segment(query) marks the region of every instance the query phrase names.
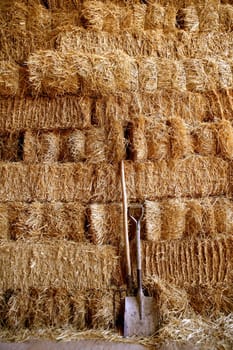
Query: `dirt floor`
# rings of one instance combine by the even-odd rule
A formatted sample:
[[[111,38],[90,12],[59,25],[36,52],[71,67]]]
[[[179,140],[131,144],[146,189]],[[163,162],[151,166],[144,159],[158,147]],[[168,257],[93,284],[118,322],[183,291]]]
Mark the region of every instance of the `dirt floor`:
[[[145,350],[147,349],[143,346],[135,344],[128,344],[99,341],[97,340],[79,340],[81,341],[60,342],[60,343],[45,341],[40,341],[20,343],[0,343],[0,350]]]
[[[141,345],[135,344],[129,344],[108,342],[96,340],[82,340],[78,341],[62,342],[56,343],[58,342],[40,341],[34,341],[22,343],[0,343],[0,350],[146,350],[147,348]],[[170,343],[170,344],[162,346],[159,350],[200,350],[200,348],[189,345],[178,345],[174,343]]]

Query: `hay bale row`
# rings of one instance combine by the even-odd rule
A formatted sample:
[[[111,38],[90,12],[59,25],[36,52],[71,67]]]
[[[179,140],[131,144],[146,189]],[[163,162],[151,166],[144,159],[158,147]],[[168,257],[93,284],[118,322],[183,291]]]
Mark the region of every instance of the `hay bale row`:
[[[105,161],[112,161],[119,162],[125,155],[124,131],[121,125],[117,120],[110,123],[110,130],[107,128],[97,128],[93,127],[85,131],[82,131],[78,129],[63,131],[56,131],[40,132],[26,131],[24,136],[23,159],[27,163],[50,162],[62,161],[63,162],[74,162],[85,161],[89,163],[97,163]]]
[[[232,89],[224,89],[216,91],[210,91],[202,93],[171,91],[164,90],[158,91],[150,97],[146,96],[140,96],[139,100],[140,102],[139,107],[136,113],[140,113],[146,115],[150,119],[154,116],[158,117],[169,118],[173,116],[181,117],[185,121],[191,124],[200,121],[204,122],[225,119],[232,121],[232,114],[233,98]]]
[[[218,122],[213,122],[195,123],[195,126],[185,123],[185,121],[178,117],[174,117],[167,119],[163,118],[163,119],[149,117],[140,117],[140,123],[138,122],[139,118],[134,119],[131,126],[132,130],[130,139],[131,143],[133,160],[139,161],[148,159],[152,161],[172,158],[173,159],[183,158],[191,155],[195,153],[204,156],[219,156],[231,160],[233,157],[233,128],[231,122],[227,120],[223,120]]]
[[[45,94],[51,96],[67,94],[67,93],[76,94],[80,91],[91,96],[96,94],[105,96],[127,92],[135,92],[140,91],[147,94],[154,94],[157,89],[174,89],[179,91],[183,91],[187,90],[197,92],[204,92],[209,90],[225,88],[231,89],[233,82],[232,78],[231,61],[226,61],[219,59],[187,59],[178,61],[174,61],[169,59],[159,59],[155,57],[141,58],[135,59],[121,51],[102,55],[86,54],[79,52],[72,51],[66,52],[48,51],[39,51],[31,55],[28,60],[29,76],[29,80],[33,91],[37,94]]]
[[[64,239],[79,242],[86,242],[90,240],[93,244],[100,245],[104,245],[108,244],[118,246],[124,243],[124,239],[122,231],[123,223],[122,205],[118,203],[102,204],[104,203],[92,203],[87,206],[87,218],[85,215],[85,209],[83,205],[79,203],[46,203],[34,202],[30,204],[16,202],[14,203],[1,203],[0,208],[0,215],[1,239],[32,239],[36,240],[49,238],[56,239]],[[171,239],[177,239],[185,237],[206,236],[212,236],[222,233],[230,234],[233,227],[232,216],[233,218],[233,208],[232,201],[224,197],[214,198],[210,199],[208,198],[198,199],[168,199],[160,201],[145,201],[145,216],[143,221],[142,234],[143,238],[150,241],[155,241]],[[88,232],[84,231],[88,228]]]
[[[115,324],[120,311],[120,295],[119,291],[112,289],[105,289],[101,291],[97,289],[82,291],[75,289],[68,289],[51,287],[49,288],[40,288],[30,287],[27,289],[17,290],[10,289],[1,292],[1,299],[0,303],[1,315],[1,327],[16,330],[28,328],[31,330],[41,328],[72,326],[78,331],[90,328],[99,329],[108,329],[115,328]]]
[[[224,197],[214,198],[192,199],[165,199],[161,201],[145,201],[145,213],[141,233],[144,240],[155,241],[177,239],[188,237],[207,236],[215,236],[222,233],[227,234],[231,234],[233,227],[233,205],[231,200]],[[122,205],[117,203],[106,204],[95,203],[88,205],[87,220],[89,227],[89,237],[92,242],[97,245],[108,244],[119,246],[119,244],[124,244],[124,238],[122,234],[123,220]]]
[[[136,116],[145,115],[148,120],[158,119],[168,119],[172,116],[181,118],[189,124],[194,124],[198,122],[215,121],[223,119],[233,120],[231,111],[233,104],[233,90],[224,89],[204,93],[184,92],[171,90],[158,90],[153,94],[149,95],[141,94],[134,96],[130,94],[124,94],[124,96],[114,96],[102,97],[97,99],[86,96],[67,96],[50,99],[49,97],[40,97],[34,98],[28,97],[16,98],[6,98],[0,99],[0,127],[1,131],[16,131],[28,129],[46,130],[55,129],[86,129],[91,128],[92,125],[96,127],[104,127],[109,126],[109,131],[118,129],[119,125],[118,121],[124,122],[122,124],[132,123]],[[120,129],[118,134],[122,135]]]
[[[66,202],[75,201],[87,202],[91,200],[98,202],[119,202],[121,197],[119,170],[118,164],[101,163],[97,165],[81,163],[45,164],[35,164],[29,165],[21,163],[0,163],[1,187],[0,192],[1,202],[14,201],[62,201]],[[165,197],[198,196],[219,195],[229,193],[231,189],[230,174],[230,168],[228,162],[216,157],[209,157],[193,156],[181,160],[177,160],[139,163],[130,161],[126,162],[126,177],[129,200],[154,200]]]
[[[34,202],[30,204],[24,203],[18,203],[7,204],[8,210],[9,231],[8,235],[12,239],[16,240],[21,239],[37,239],[35,240],[44,239],[65,239],[80,242],[86,242],[85,231],[85,209],[83,205],[79,203],[63,203],[59,202],[53,203],[46,203]]]
[[[231,234],[232,230],[233,220],[232,222],[233,206],[231,200],[223,197],[215,198],[213,197],[212,199],[208,198],[199,199],[171,199],[160,201],[145,201],[145,216],[144,220],[145,230],[145,239],[148,240],[155,241],[169,239],[178,239],[186,237],[207,236],[214,236],[221,233]]]
[[[47,97],[43,97],[33,98],[29,97],[0,99],[0,130],[6,130],[43,129],[72,128],[78,128],[83,129],[90,127],[91,125],[92,110],[93,100],[88,97],[67,96],[65,97],[55,98],[51,99]]]
[[[186,124],[181,118],[175,117],[167,119],[162,119],[140,116],[134,118],[130,125],[130,133],[128,141],[125,139],[124,130],[124,124],[118,120],[111,120],[109,115],[105,118],[106,128],[100,128],[92,127],[87,130],[71,129],[72,130],[42,131],[8,132],[4,132],[0,133],[0,159],[3,161],[19,161],[23,160],[27,163],[50,162],[76,162],[85,161],[93,164],[106,161],[117,162],[126,157],[126,142],[129,141],[127,146],[131,151],[130,158],[136,161],[149,160],[155,161],[165,159],[180,159],[191,155],[195,153],[204,156],[216,156],[231,160],[233,157],[233,128],[231,122],[227,120],[223,120],[218,122],[211,122],[197,123],[193,126]]]
[[[233,7],[229,4],[222,4],[214,7],[213,4],[201,5],[196,3],[189,6],[181,7],[181,3],[177,8],[171,5],[167,6],[162,6],[157,3],[151,2],[147,5],[140,3],[133,3],[126,6],[122,6],[109,2],[85,0],[81,12],[82,23],[86,28],[94,30],[114,32],[122,30],[138,31],[139,30],[155,30],[160,29],[171,30],[180,29],[191,32],[198,31],[210,31],[214,30],[225,31],[232,31]]]
[[[102,55],[108,51],[113,51],[120,50],[131,56],[149,56],[174,60],[179,60],[187,58],[201,58],[215,56],[225,59],[232,57],[232,32],[223,33],[217,32],[195,34],[182,31],[177,33],[164,33],[160,31],[144,31],[133,34],[129,32],[117,33],[100,32],[92,30],[85,30],[79,27],[72,27],[68,28],[63,27],[57,35],[56,40],[56,48],[60,51],[65,52],[74,50],[92,54]]]
[[[143,265],[144,277],[157,276],[162,279],[173,283],[180,286],[189,285],[196,286],[213,286],[219,283],[223,283],[227,285],[232,284],[232,256],[231,252],[232,248],[232,239],[231,235],[226,236],[224,235],[216,238],[198,239],[176,240],[168,242],[143,242]]]
[[[32,286],[37,289],[44,288],[50,288],[81,289],[79,290],[109,288],[122,283],[119,267],[119,262],[116,250],[111,246],[98,246],[91,244],[79,244],[72,242],[58,240],[53,242],[49,241],[39,242],[22,242],[24,241],[10,242],[2,241],[0,245],[0,258],[1,262],[0,273],[1,278],[0,285],[1,290],[14,289],[26,289]]]
[[[92,165],[85,165],[82,163],[73,164],[71,163],[51,165],[47,164],[41,165],[27,165],[20,163],[1,163],[0,167],[2,185],[0,190],[2,201],[17,201],[28,202],[36,200],[41,201],[63,201],[67,202],[74,201],[89,201],[91,197],[93,183],[94,179],[93,170],[94,170]]]

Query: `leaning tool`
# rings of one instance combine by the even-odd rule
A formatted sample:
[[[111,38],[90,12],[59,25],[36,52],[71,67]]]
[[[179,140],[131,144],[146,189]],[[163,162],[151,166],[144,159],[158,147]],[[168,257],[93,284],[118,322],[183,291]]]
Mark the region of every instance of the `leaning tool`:
[[[144,208],[142,204],[138,204],[129,206],[129,215],[135,224],[136,228],[136,233],[137,273],[137,296],[127,296],[125,299],[124,326],[124,337],[133,336],[150,336],[155,333],[158,329],[159,322],[158,309],[155,299],[144,295],[142,287],[141,251],[140,230],[141,222],[144,212]],[[135,212],[139,210],[139,215],[132,215],[132,209],[136,209]]]

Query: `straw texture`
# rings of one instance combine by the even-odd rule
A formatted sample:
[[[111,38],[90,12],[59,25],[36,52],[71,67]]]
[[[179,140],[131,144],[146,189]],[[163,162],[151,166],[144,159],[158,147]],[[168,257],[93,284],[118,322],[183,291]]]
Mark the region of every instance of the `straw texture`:
[[[80,289],[84,290],[86,289],[110,287],[113,282],[113,276],[116,283],[120,283],[120,272],[118,269],[118,259],[115,248],[108,246],[101,246],[97,247],[90,244],[76,244],[72,242],[57,241],[52,243],[44,241],[39,243],[27,242],[2,242],[0,246],[1,254],[1,266],[0,271],[1,279],[0,286],[1,290],[14,289],[26,289],[32,286],[39,289],[51,287],[55,288]]]
[[[22,239],[31,239],[35,240],[46,239],[64,239],[79,242],[86,242],[85,231],[85,208],[79,203],[63,203],[59,202],[53,203],[46,203],[34,202],[30,204],[13,202],[15,203],[8,204],[8,208],[7,213],[9,218],[8,223],[10,227],[10,237],[15,240]]]
[[[162,279],[173,283],[180,286],[184,286],[186,284],[195,286],[193,285],[213,286],[218,283],[232,283],[232,276],[231,272],[232,266],[232,259],[231,254],[232,240],[231,236],[227,236],[223,235],[213,239],[210,239],[176,240],[168,242],[143,242],[143,263],[144,275],[147,276],[155,275]]]

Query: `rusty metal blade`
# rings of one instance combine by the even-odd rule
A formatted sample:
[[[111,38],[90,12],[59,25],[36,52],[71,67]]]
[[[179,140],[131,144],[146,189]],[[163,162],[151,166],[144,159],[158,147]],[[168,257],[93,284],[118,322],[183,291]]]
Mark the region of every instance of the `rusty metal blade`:
[[[155,333],[158,329],[159,325],[159,318],[158,309],[156,306],[155,298],[151,297],[147,297],[143,296],[143,308],[144,310],[141,321],[140,319],[139,306],[138,302],[137,297],[126,297],[125,300],[124,326],[124,337],[133,336],[150,336]]]

